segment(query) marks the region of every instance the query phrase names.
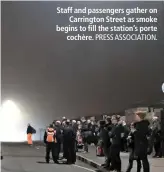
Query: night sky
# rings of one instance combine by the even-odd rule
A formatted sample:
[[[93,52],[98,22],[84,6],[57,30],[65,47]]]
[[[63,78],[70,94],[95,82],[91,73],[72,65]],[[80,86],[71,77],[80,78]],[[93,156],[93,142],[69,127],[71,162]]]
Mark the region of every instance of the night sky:
[[[26,114],[29,114],[30,118],[41,121],[54,119],[63,116],[71,117],[105,113],[106,112],[117,112],[139,101],[152,102],[164,99],[164,95],[161,90],[162,83],[164,82],[164,21],[162,17],[164,16],[164,5],[160,2],[120,2],[63,2],[2,2],[1,9],[2,7],[2,34],[2,91],[2,100],[9,99],[13,100],[18,103]],[[134,7],[138,6],[145,7],[153,7],[158,8],[159,26],[158,41],[129,41],[125,42],[111,41],[98,41],[92,42],[80,41],[72,42],[66,41],[64,33],[54,31],[56,24],[67,24],[67,16],[58,17],[56,13],[56,6],[68,7],[69,5],[79,7],[87,6],[94,7],[106,7],[107,5],[111,7]]]

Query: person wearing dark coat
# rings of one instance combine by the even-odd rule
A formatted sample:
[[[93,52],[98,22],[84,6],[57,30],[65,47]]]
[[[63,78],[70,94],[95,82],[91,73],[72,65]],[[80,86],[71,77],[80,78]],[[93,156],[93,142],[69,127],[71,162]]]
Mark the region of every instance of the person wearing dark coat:
[[[64,153],[65,157],[67,160],[67,164],[74,164],[76,161],[76,152],[75,148],[76,134],[73,129],[72,126],[71,126],[69,121],[67,121],[66,124],[65,128],[63,130],[63,139],[64,151],[65,151]]]
[[[77,133],[78,129],[78,125],[76,120],[72,120],[72,127],[74,131],[74,133],[78,134]],[[75,145],[75,149],[77,153],[78,151],[78,143],[77,138],[76,136]]]
[[[152,132],[156,132],[154,134],[154,145],[155,155],[152,157],[160,157],[160,153],[161,149],[160,151],[161,145],[161,131],[159,130],[157,130]]]
[[[141,162],[139,158],[137,157],[135,157],[134,150],[135,145],[134,144],[134,136],[135,130],[135,126],[132,122],[131,126],[131,130],[127,139],[127,144],[130,151],[129,156],[129,164],[127,169],[126,172],[130,172],[133,167],[133,161],[136,160],[137,162],[137,172],[140,172],[141,170]]]
[[[146,172],[150,172],[150,168],[147,156],[148,154],[148,150],[149,146],[148,137],[150,135],[149,124],[148,120],[145,120],[146,114],[145,112],[137,112],[136,115],[137,122],[135,122],[135,128],[136,130],[134,134],[134,143],[135,147],[134,148],[134,152],[135,156],[141,160],[143,165],[143,171]]]
[[[112,142],[110,148],[111,165],[110,170],[116,170],[117,172],[121,172],[121,160],[120,156],[121,146],[121,139],[124,135],[124,126],[123,128],[122,123],[118,122],[117,119],[113,119],[114,125],[111,131],[110,133],[109,131],[109,137],[111,138]]]
[[[125,122],[124,123],[123,125],[124,129],[124,137],[122,139],[122,151],[124,152],[128,152],[127,142],[127,138],[130,132],[130,131]]]
[[[157,117],[154,117],[153,121],[154,120],[151,127],[152,133],[152,137],[151,135],[152,139],[152,143],[154,147],[155,153],[156,154],[152,157],[156,158],[154,157],[160,157],[161,153],[161,148],[160,150],[161,146],[161,128],[159,126],[159,122]]]
[[[99,135],[102,142],[103,151],[105,156],[105,164],[102,164],[103,167],[106,168],[110,167],[110,161],[111,163],[110,155],[109,150],[110,152],[110,144],[111,146],[110,139],[108,134],[109,132],[107,126],[104,120],[100,121],[100,135]]]
[[[59,159],[59,155],[61,150],[62,136],[61,127],[61,122],[60,121],[56,121],[54,128],[56,131],[56,137],[57,141],[56,145],[57,151],[56,149],[57,153],[57,159]]]
[[[72,120],[72,126],[75,133],[77,133],[78,129],[78,125],[76,121],[77,120]]]
[[[81,133],[82,135],[84,146],[84,150],[86,154],[88,151],[88,145],[90,138],[92,135],[91,125],[87,123],[89,122],[86,121],[82,123]]]

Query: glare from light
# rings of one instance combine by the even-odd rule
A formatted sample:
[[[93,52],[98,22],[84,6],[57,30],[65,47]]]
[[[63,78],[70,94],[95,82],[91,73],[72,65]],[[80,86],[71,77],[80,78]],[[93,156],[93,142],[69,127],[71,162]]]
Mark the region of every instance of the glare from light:
[[[2,105],[0,109],[0,141],[5,141],[10,142],[10,141],[14,142],[21,141],[25,140],[26,134],[25,136],[25,131],[22,131],[20,128],[23,118],[22,114],[20,110],[16,104],[12,101],[10,100],[6,100]]]
[[[164,82],[162,85],[162,90],[164,94]]]

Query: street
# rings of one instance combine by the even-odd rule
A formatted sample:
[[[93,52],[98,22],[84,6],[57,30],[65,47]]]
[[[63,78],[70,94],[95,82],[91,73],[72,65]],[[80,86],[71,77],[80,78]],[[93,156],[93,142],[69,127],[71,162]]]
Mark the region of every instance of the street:
[[[2,172],[55,172],[53,171],[62,172],[90,172],[94,172],[96,169],[93,168],[88,165],[83,163],[84,162],[77,161],[75,165],[58,164],[54,164],[52,161],[50,164],[46,164],[45,161],[44,154],[44,148],[38,146],[30,147],[24,144],[24,145],[19,144],[15,143],[12,144],[2,145],[2,150],[1,150],[4,157],[4,158],[1,163],[1,168]]]
[[[62,172],[93,172],[98,171],[95,168],[85,162],[85,163],[81,161],[77,160],[76,164],[72,165],[67,165],[62,163],[62,160],[60,165],[56,164],[54,164],[51,160],[51,163],[46,165],[44,156],[45,154],[45,148],[46,147],[35,144],[35,145],[31,147],[29,146],[25,143],[9,143],[5,144],[2,144],[1,151],[4,158],[1,162],[1,168],[2,172],[41,172],[39,171],[48,172],[55,172],[53,171]],[[95,147],[90,145],[89,149],[89,153],[85,154],[81,152],[78,153],[78,155],[82,156],[87,159],[93,161],[98,164],[101,165],[104,161],[104,157],[97,157],[95,151]],[[164,159],[152,159],[150,156],[149,160],[150,164],[150,172],[163,172],[164,168]],[[128,154],[126,153],[121,153],[122,165],[122,170],[123,172],[126,170],[128,162]],[[136,172],[136,162],[134,163],[134,167],[131,172]]]
[[[83,161],[87,162],[89,165],[90,163],[91,162],[95,164],[100,167],[102,163],[103,164],[105,162],[105,158],[103,157],[97,157],[96,155],[95,146],[89,146],[89,153],[85,154],[83,152],[79,152],[77,155],[78,157],[82,157],[83,158],[79,158]],[[151,172],[164,172],[164,158],[152,158],[152,154],[150,157],[149,155],[150,171]],[[122,171],[125,172],[127,168],[128,164],[129,153],[122,153],[121,151],[120,157],[121,155],[122,167]],[[136,172],[137,170],[137,166],[136,161],[134,161],[134,165],[132,171],[130,172]]]
[[[85,154],[81,152],[78,153],[78,156],[81,157],[82,161],[84,160],[89,164],[90,164],[89,161],[92,161],[92,165],[93,163],[93,162],[99,166],[105,162],[105,158],[103,157],[97,157],[96,154],[95,148],[96,149],[94,146],[89,146],[89,153]],[[164,170],[164,158],[152,158],[152,154],[150,157],[149,155],[150,171],[151,172],[163,172]],[[129,153],[122,153],[122,151],[120,155],[121,155],[122,167],[122,171],[125,172],[127,168],[128,165]],[[134,161],[134,165],[133,168],[131,172],[136,172],[137,170],[137,166],[136,161]]]

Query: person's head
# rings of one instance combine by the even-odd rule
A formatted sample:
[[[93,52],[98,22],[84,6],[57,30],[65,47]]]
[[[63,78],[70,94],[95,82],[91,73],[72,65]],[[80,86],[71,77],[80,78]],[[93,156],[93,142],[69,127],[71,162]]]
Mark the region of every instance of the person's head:
[[[59,121],[56,121],[55,125],[58,126],[62,125],[61,124],[61,121],[57,120]]]
[[[62,121],[66,121],[67,120],[66,117],[62,117]]]
[[[63,121],[62,124],[62,126],[65,126],[66,125],[66,121]]]
[[[81,121],[77,121],[77,124],[80,125],[81,123]]]
[[[76,120],[72,120],[72,125],[76,124]]]
[[[54,129],[55,126],[55,123],[52,123]]]
[[[82,117],[81,120],[83,123],[87,121],[86,120],[85,117]]]
[[[79,126],[78,124],[78,128],[80,131],[82,127],[81,123]]]
[[[88,118],[87,123],[90,124],[91,122],[90,118],[89,120]]]
[[[68,118],[66,121],[66,126],[69,126],[70,124],[70,120]]]
[[[116,118],[116,115],[112,115],[111,121],[112,120]]]
[[[153,122],[157,122],[158,121],[158,117],[156,116],[154,116],[152,120]]]
[[[126,122],[124,120],[122,123],[123,126],[126,126]]]
[[[113,117],[112,120],[112,124],[116,125],[118,121],[117,120],[117,119]]]
[[[112,123],[111,119],[112,118],[108,116],[106,120],[107,120],[107,124],[111,124]]]
[[[106,125],[106,124],[105,120],[102,120],[99,122],[100,128],[104,128]]]
[[[116,120],[119,122],[116,122],[120,125],[123,125],[123,120]]]
[[[136,124],[135,123],[131,123],[130,128],[130,129],[132,132],[135,131],[136,127]]]
[[[140,121],[144,120],[147,114],[147,112],[141,111],[137,111],[135,114],[135,121],[139,122]]]
[[[91,122],[95,122],[95,117],[92,117],[90,118]]]
[[[134,129],[134,123],[131,123],[130,125],[130,129]]]
[[[119,122],[121,118],[120,115],[116,115],[117,122],[118,120]]]
[[[53,124],[51,124],[50,123],[49,128],[53,128]]]
[[[94,125],[95,123],[95,121],[91,121],[91,124]]]

